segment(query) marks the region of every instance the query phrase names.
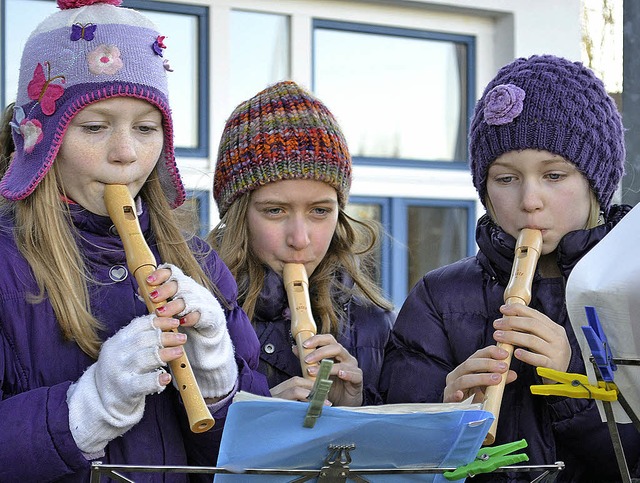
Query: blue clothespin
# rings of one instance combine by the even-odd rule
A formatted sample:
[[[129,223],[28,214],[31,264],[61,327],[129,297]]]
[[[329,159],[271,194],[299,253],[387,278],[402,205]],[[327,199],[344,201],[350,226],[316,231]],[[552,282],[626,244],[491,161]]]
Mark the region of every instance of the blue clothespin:
[[[605,334],[600,322],[595,308],[591,306],[585,306],[586,314],[589,326],[581,326],[595,362],[599,369],[603,380],[607,382],[613,382],[614,378],[613,372],[617,370],[617,367],[613,361],[612,353]]]
[[[515,451],[529,446],[524,438],[518,441],[497,446],[481,448],[474,461],[466,465],[459,467],[452,471],[448,471],[442,474],[447,480],[454,481],[468,477],[472,477],[479,474],[491,472],[503,466],[508,466],[529,460],[527,455],[523,453],[510,454]]]
[[[329,377],[330,372],[333,365],[333,361],[329,359],[323,359],[320,364],[314,385],[308,397],[309,401],[309,405],[303,424],[304,427],[309,428],[314,428],[316,421],[320,416],[322,412],[326,398],[333,382]]]

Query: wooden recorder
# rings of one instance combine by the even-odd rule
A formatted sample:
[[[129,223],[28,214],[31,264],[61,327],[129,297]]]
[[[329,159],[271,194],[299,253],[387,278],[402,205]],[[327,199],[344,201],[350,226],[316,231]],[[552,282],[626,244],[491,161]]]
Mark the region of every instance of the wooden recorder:
[[[164,304],[153,303],[148,294],[152,288],[145,280],[157,267],[155,258],[143,236],[137,216],[134,202],[127,187],[123,185],[106,185],[104,197],[109,216],[114,224],[123,243],[129,270],[135,277],[140,288],[141,295],[144,299],[150,313],[154,313],[156,309]],[[178,388],[186,410],[191,430],[195,433],[204,432],[212,428],[215,423],[200,391],[187,356],[183,353],[181,357],[168,363]],[[171,331],[177,332],[177,328]]]
[[[309,285],[308,278],[304,264],[284,264],[283,275],[283,279],[291,313],[291,332],[297,345],[299,358],[301,363],[302,374],[304,378],[315,380],[315,376],[310,375],[308,371],[309,364],[305,363],[304,358],[313,350],[302,347],[303,342],[317,333],[317,327],[312,314],[309,293]]]
[[[538,230],[525,228],[520,233],[516,242],[514,262],[509,282],[504,293],[504,301],[508,304],[519,304],[528,305],[531,299],[531,289],[536,267],[541,253],[542,245],[542,233]],[[508,370],[502,376],[500,384],[487,387],[485,394],[484,410],[490,411],[494,416],[494,420],[484,441],[484,445],[491,445],[495,440],[500,409],[508,372]],[[504,343],[496,344],[508,352],[506,361],[508,367],[510,364],[514,349],[512,345]]]

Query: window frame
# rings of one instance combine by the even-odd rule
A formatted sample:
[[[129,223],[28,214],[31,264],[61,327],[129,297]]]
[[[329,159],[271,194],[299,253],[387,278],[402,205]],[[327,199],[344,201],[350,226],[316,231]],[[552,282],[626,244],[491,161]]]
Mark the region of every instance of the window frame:
[[[420,198],[379,197],[354,195],[349,198],[350,203],[379,205],[381,216],[380,222],[383,226],[384,232],[381,242],[381,287],[383,292],[393,303],[395,310],[399,310],[413,287],[408,287],[408,207],[415,207],[460,208],[467,210],[467,221],[466,256],[472,256],[476,253],[475,230],[477,219],[477,206],[475,200],[453,199],[451,200]]]
[[[453,200],[418,198],[395,198],[390,198],[391,208],[391,214],[389,231],[394,241],[394,247],[392,251],[391,266],[394,267],[391,274],[392,280],[392,299],[395,305],[400,308],[398,304],[402,304],[410,291],[413,287],[408,286],[408,210],[409,206],[447,208],[461,208],[467,210],[467,225],[466,256],[473,256],[476,250],[475,239],[475,228],[477,220],[475,200]]]
[[[476,43],[475,36],[415,29],[411,28],[386,26],[354,22],[313,18],[311,29],[311,85],[314,92],[316,79],[315,66],[316,54],[315,33],[316,29],[322,29],[391,36],[427,40],[451,42],[466,45],[467,76],[462,80],[467,86],[462,90],[466,96],[467,111],[466,113],[467,133],[468,134],[475,105],[476,81],[475,83]],[[396,158],[353,156],[353,164],[362,165],[392,167],[404,167],[428,169],[467,169],[468,165],[467,159],[448,161],[421,160]]]
[[[204,239],[206,238],[210,230],[209,225],[211,192],[207,190],[197,189],[193,189],[191,190],[187,190],[187,199],[193,199],[197,201],[198,210],[197,215],[199,222],[199,229],[197,235]]]

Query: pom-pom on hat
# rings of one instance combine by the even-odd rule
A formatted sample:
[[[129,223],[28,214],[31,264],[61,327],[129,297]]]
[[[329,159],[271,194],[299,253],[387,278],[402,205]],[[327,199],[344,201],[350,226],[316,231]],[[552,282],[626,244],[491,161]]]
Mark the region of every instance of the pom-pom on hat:
[[[11,127],[16,150],[7,172],[0,183],[0,195],[12,200],[20,200],[30,195],[52,166],[70,121],[80,110],[92,103],[115,97],[131,97],[145,100],[159,109],[163,116],[164,146],[158,165],[160,180],[170,205],[176,207],[184,201],[185,191],[176,166],[173,143],[173,127],[168,98],[167,72],[168,64],[163,60],[164,40],[153,23],[137,11],[120,7],[121,0],[58,0],[59,11],[46,18],[31,34],[25,45],[21,62],[17,97]]]
[[[250,99],[237,106],[226,123],[221,139],[214,176],[213,194],[222,218],[232,203],[243,194],[273,181],[296,179],[318,180],[327,183],[336,189],[340,206],[345,207],[351,184],[351,159],[346,142],[334,116],[322,102],[292,81],[283,81],[269,87]]]
[[[475,109],[470,131],[469,155],[473,181],[481,200],[485,206],[487,173],[490,164],[501,155],[512,150],[534,149],[545,150],[561,156],[575,165],[588,180],[603,210],[607,209],[624,173],[625,147],[621,117],[613,100],[607,93],[601,80],[589,69],[580,63],[549,55],[518,59],[503,67],[487,86]]]

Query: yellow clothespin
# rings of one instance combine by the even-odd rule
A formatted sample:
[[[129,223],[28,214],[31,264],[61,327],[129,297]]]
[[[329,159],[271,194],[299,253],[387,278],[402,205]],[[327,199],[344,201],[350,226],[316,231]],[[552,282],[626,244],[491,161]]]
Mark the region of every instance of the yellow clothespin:
[[[596,399],[604,401],[615,401],[618,397],[618,393],[617,388],[614,383],[608,383],[600,380],[597,387],[589,383],[588,376],[580,374],[562,372],[547,368],[538,367],[537,372],[541,377],[560,382],[557,384],[552,384],[534,385],[530,386],[531,394],[544,395],[556,395],[565,396],[573,398],[579,398]]]

